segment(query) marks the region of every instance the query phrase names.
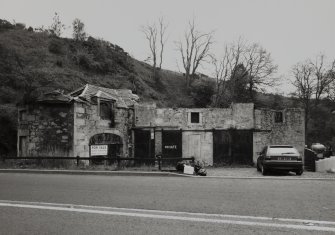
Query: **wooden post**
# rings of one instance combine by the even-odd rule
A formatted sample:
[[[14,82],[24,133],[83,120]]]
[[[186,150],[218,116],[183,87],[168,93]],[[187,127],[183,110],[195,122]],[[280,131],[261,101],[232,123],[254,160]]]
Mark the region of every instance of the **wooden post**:
[[[79,167],[79,156],[76,156],[77,167]]]
[[[161,172],[161,156],[159,154],[158,159],[158,163],[159,169]]]

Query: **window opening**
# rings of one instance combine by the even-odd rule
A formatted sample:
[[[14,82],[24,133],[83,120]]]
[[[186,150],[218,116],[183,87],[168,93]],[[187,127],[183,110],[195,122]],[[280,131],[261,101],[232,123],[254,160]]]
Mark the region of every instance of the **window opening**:
[[[275,112],[275,123],[282,123],[283,121],[283,112],[279,111],[281,112]]]
[[[198,112],[191,112],[191,123],[200,123],[200,113]]]

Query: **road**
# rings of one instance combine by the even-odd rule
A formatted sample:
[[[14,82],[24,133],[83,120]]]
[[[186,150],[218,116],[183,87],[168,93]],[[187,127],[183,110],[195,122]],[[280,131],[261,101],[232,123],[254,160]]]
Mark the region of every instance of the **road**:
[[[0,173],[0,234],[335,234],[335,181],[309,180],[231,179],[199,178],[136,176],[103,176]]]

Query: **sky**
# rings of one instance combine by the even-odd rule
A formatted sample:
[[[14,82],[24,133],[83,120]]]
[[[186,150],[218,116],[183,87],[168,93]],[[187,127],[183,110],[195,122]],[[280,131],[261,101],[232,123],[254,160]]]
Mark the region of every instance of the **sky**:
[[[73,19],[78,18],[84,22],[86,31],[89,35],[109,41],[120,46],[134,58],[143,61],[150,55],[149,46],[140,27],[155,22],[159,17],[163,17],[168,24],[168,40],[166,44],[162,68],[183,72],[180,60],[180,55],[176,48],[175,42],[181,39],[189,21],[194,19],[198,30],[204,32],[215,31],[215,43],[212,47],[212,53],[218,56],[222,55],[224,44],[235,42],[241,37],[251,43],[258,43],[271,53],[274,63],[278,65],[278,76],[288,79],[292,77],[291,69],[294,64],[309,59],[314,59],[318,54],[323,53],[329,61],[335,59],[335,0],[198,0],[97,0],[93,1],[85,0],[59,0],[55,1],[47,0],[0,0],[0,18],[12,21],[25,23],[27,27],[51,26],[55,11],[59,14],[61,21],[68,27],[62,35],[64,37],[72,37],[71,27]],[[294,90],[287,81],[279,86],[272,88],[271,92],[286,94]],[[208,64],[204,64],[200,71],[212,76],[212,67]]]

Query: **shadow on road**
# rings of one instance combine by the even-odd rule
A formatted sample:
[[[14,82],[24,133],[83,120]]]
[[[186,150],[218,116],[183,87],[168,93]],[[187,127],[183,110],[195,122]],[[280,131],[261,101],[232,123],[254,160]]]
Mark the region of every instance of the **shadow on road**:
[[[267,172],[266,176],[295,176],[300,177],[296,175],[297,174],[293,172],[279,171],[272,170],[268,172]],[[261,173],[258,174],[262,175]]]

